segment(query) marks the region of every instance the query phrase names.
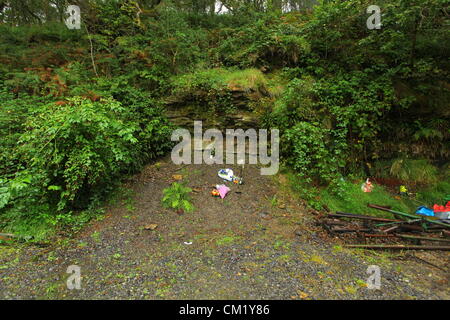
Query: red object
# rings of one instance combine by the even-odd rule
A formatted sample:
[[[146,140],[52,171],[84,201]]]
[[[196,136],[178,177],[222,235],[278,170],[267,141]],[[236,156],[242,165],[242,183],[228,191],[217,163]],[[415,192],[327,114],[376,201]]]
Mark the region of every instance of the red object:
[[[450,210],[450,200],[445,206],[436,204],[433,207],[433,211],[436,212],[449,212]]]

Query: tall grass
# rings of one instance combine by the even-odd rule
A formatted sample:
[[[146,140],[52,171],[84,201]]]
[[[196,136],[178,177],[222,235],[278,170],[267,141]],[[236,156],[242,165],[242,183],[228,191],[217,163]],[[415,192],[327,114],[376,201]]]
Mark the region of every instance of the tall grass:
[[[192,73],[179,76],[173,79],[174,91],[176,93],[180,91],[184,92],[192,90],[204,90],[208,88],[218,89],[227,88],[231,90],[254,91],[258,91],[265,88],[267,85],[267,81],[262,72],[256,69],[246,69],[242,70],[232,69],[214,68],[216,69],[203,70]]]
[[[445,204],[445,198],[450,195],[450,179],[447,177],[445,180],[441,181],[436,184],[426,188],[417,194],[417,198],[420,202],[425,203],[430,207],[435,204]]]
[[[410,159],[401,158],[393,160],[390,170],[390,175],[400,180],[414,184],[427,184],[436,183],[438,180],[437,174],[438,172],[437,168],[430,164],[427,160],[423,159],[416,159],[418,160]]]

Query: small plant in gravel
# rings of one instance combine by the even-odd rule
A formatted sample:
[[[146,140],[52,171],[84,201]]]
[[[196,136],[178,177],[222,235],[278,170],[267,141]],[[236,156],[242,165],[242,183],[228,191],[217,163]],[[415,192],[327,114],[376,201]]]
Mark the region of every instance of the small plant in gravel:
[[[46,298],[51,299],[55,299],[57,295],[58,291],[58,289],[60,285],[59,283],[51,283],[50,286],[49,284],[45,290],[45,292]]]
[[[290,244],[291,243],[280,240],[276,240],[273,247],[274,247],[275,250],[289,250],[290,248]]]
[[[189,196],[193,189],[187,187],[180,183],[174,182],[171,186],[163,190],[163,196],[162,201],[163,207],[171,209],[180,210],[187,211],[185,212],[190,212],[194,211],[194,207]]]
[[[51,252],[48,254],[47,261],[52,262],[58,259],[55,255],[55,253],[53,252]]]
[[[235,236],[225,236],[221,238],[216,240],[216,244],[220,246],[230,244],[234,242],[239,238]]]
[[[95,232],[91,234],[91,238],[97,243],[99,243],[101,239],[100,238],[100,233],[99,231],[95,231]]]
[[[278,204],[278,199],[276,195],[274,195],[271,200],[270,199],[271,205],[272,207],[276,207]]]
[[[368,286],[367,285],[366,281],[360,279],[356,279],[356,281],[355,281],[357,285],[364,288]]]
[[[83,241],[79,243],[78,246],[78,247],[83,248],[87,247],[88,245],[88,243],[87,242],[83,242]]]
[[[349,286],[345,286],[344,288],[346,292],[352,295],[355,295],[357,292],[357,288],[353,287],[355,286],[347,285]]]

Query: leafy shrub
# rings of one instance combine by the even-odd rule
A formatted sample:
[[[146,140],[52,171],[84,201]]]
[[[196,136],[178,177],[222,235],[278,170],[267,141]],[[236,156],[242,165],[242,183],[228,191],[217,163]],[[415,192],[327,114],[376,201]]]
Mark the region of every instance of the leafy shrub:
[[[17,146],[17,142],[21,134],[26,130],[25,123],[28,117],[34,115],[34,109],[47,103],[51,100],[47,97],[41,97],[31,96],[21,93],[16,100],[15,94],[0,84],[0,136],[2,137],[0,140],[0,177],[7,175],[9,176],[19,170],[21,165],[18,154]]]
[[[39,241],[43,239],[52,232],[51,228],[55,226],[61,215],[54,214],[54,210],[48,203],[45,198],[42,188],[39,184],[45,177],[29,174],[31,173],[23,171],[17,173],[13,179],[0,179],[0,227],[5,230],[12,232],[17,236],[26,240],[31,240],[33,237],[35,241]]]
[[[183,210],[187,212],[192,212],[194,209],[194,207],[190,201],[189,193],[193,191],[189,188],[179,183],[175,182],[170,187],[163,190],[163,194],[162,203],[165,208],[169,208],[179,210]]]
[[[135,120],[134,114],[111,98],[95,102],[79,97],[69,98],[67,105],[62,106],[50,105],[45,106],[37,116],[30,119],[26,126],[30,129],[21,138],[21,150],[29,166],[28,170],[45,176],[46,180],[41,184],[45,187],[51,187],[59,196],[59,209],[63,209],[87,196],[100,193],[105,187],[113,183],[121,174],[134,171],[149,159],[162,153],[164,146],[159,144],[152,145],[153,139],[159,140],[164,130],[168,133],[164,123],[159,123],[159,119],[149,119],[149,123],[139,123],[139,118]],[[145,150],[152,146],[153,150]]]
[[[339,149],[333,150],[329,141],[332,136],[330,131],[319,127],[318,123],[299,122],[293,127],[286,130],[283,136],[285,145],[283,146],[285,153],[289,152],[287,156],[287,160],[294,170],[296,170],[301,179],[307,183],[312,181],[312,177],[316,177],[320,183],[325,183],[336,182],[340,176],[338,168],[344,165],[343,159],[339,157]]]
[[[286,69],[284,74],[291,79],[284,94],[275,104],[274,113],[265,116],[267,125],[282,128],[282,156],[307,181],[318,180],[325,184],[332,183],[331,189],[341,195],[346,191],[339,177],[353,172],[367,163],[399,155],[399,151],[430,158],[445,159],[448,152],[447,126],[448,112],[442,112],[444,105],[448,105],[448,89],[442,88],[441,75],[446,73],[447,65],[444,61],[443,48],[439,45],[444,37],[445,14],[441,12],[442,0],[425,0],[411,5],[409,1],[386,1],[383,6],[383,28],[375,32],[365,29],[367,1],[338,1],[330,0],[322,3],[314,9],[311,19],[299,25],[310,48],[294,68]],[[410,162],[398,161],[390,169],[389,175],[399,178],[403,177],[419,183],[431,183],[436,181],[436,170],[426,162],[415,160]],[[426,10],[430,15],[421,15]],[[435,52],[431,58],[429,52]]]
[[[392,101],[392,91],[384,78],[368,80],[367,74],[356,72],[345,75],[337,75],[327,80],[315,80],[311,77],[305,77],[301,79],[293,79],[288,86],[284,95],[276,104],[274,124],[284,131],[282,135],[285,144],[282,148],[282,153],[289,163],[302,177],[315,176],[319,178],[319,182],[338,184],[340,178],[345,172],[345,168],[353,161],[367,160],[367,154],[375,151],[377,134],[382,126],[381,116],[384,111],[390,108]],[[371,146],[366,145],[366,141],[371,141]]]
[[[294,66],[301,62],[299,61],[310,53],[310,47],[308,42],[305,38],[300,27],[301,23],[301,17],[297,15],[287,23],[287,17],[282,17],[276,13],[267,13],[238,30],[225,28],[222,32],[222,38],[216,50],[216,56],[227,66],[254,67],[277,67]]]
[[[148,28],[145,34],[148,39],[151,39],[151,44],[148,53],[154,65],[163,68],[166,72],[175,73],[190,71],[205,57],[207,43],[206,30],[189,26],[186,15],[169,4],[168,4],[157,9],[158,13],[157,19],[151,19],[147,22]]]
[[[142,105],[126,108],[119,102],[111,98],[106,98],[96,102],[80,97],[68,98],[65,104],[50,103],[37,108],[23,125],[28,131],[21,133],[15,159],[19,164],[16,172],[0,177],[0,225],[18,234],[39,239],[45,237],[50,227],[61,223],[70,224],[79,224],[81,220],[87,219],[85,214],[74,216],[71,211],[90,208],[115,186],[122,176],[136,171],[149,160],[163,154],[171,144],[169,139],[171,128],[166,119],[162,117],[160,109]]]

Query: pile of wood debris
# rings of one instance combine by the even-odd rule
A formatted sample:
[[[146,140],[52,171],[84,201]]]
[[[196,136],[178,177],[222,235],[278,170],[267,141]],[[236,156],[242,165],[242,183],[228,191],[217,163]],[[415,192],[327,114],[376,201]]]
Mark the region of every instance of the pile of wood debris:
[[[413,250],[441,250],[446,251],[450,250],[450,221],[435,220],[428,217],[410,214],[392,210],[388,207],[368,204],[368,207],[389,212],[396,218],[391,219],[372,216],[340,212],[319,216],[319,222],[332,236],[338,236],[346,242],[350,242],[344,247],[355,248],[378,249]]]

